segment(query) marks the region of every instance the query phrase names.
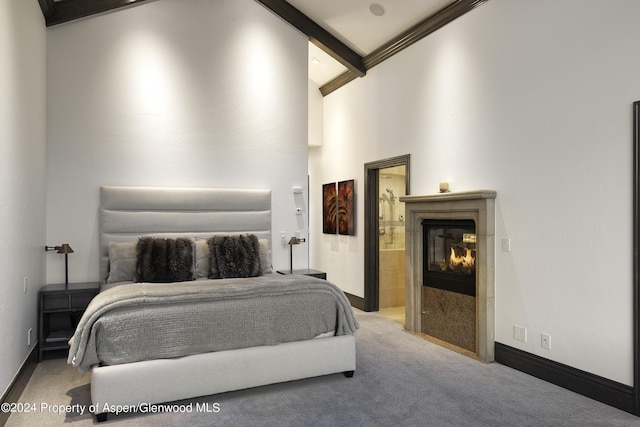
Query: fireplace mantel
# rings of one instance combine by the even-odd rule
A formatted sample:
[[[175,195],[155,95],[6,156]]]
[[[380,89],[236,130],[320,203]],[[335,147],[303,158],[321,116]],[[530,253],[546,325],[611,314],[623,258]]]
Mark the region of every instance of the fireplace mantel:
[[[497,193],[491,189],[473,191],[442,193],[430,195],[415,195],[400,197],[400,201],[405,203],[405,230],[406,234],[405,245],[406,249],[405,266],[406,276],[405,295],[405,328],[410,331],[422,333],[423,259],[423,246],[422,221],[426,219],[462,219],[473,220],[476,225],[477,246],[476,275],[476,356],[486,362],[494,361],[495,329],[495,200]]]
[[[492,190],[476,190],[474,191],[454,192],[450,192],[427,195],[409,195],[400,197],[400,201],[407,203],[432,202],[439,201],[437,202],[448,201],[486,199],[495,199],[497,195],[496,191]]]

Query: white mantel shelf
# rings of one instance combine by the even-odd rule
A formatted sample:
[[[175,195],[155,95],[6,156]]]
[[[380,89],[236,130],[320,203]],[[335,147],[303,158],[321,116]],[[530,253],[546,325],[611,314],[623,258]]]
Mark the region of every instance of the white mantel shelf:
[[[399,198],[401,202],[413,202],[417,203],[422,202],[443,201],[462,200],[491,199],[495,199],[497,195],[497,192],[493,190],[474,190],[472,191],[449,192],[427,195],[412,195],[402,196]]]

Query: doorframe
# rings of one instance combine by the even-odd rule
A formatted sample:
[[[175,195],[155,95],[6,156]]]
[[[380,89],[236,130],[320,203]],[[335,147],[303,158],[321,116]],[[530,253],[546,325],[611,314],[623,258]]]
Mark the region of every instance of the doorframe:
[[[405,180],[406,194],[410,195],[410,154],[406,154],[381,160],[365,163],[364,168],[364,191],[365,195],[364,206],[364,295],[364,311],[379,311],[379,240],[378,231],[379,205],[378,201],[379,195],[379,170],[397,166],[405,166]]]
[[[633,229],[632,233],[633,239],[633,413],[640,417],[640,308],[640,101],[633,102]]]

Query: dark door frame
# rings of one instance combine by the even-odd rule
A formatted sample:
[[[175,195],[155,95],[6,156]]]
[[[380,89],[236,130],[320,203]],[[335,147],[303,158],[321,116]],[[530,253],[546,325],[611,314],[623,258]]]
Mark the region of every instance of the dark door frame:
[[[379,311],[379,238],[378,234],[379,200],[379,170],[397,166],[405,166],[405,175],[406,195],[410,194],[410,155],[407,154],[373,162],[365,163],[365,175],[364,191],[365,195],[364,206],[364,234],[364,242],[365,246],[364,255],[364,311]]]
[[[633,227],[632,231],[633,241],[633,380],[633,411],[635,415],[640,416],[640,303],[640,101],[633,102]]]

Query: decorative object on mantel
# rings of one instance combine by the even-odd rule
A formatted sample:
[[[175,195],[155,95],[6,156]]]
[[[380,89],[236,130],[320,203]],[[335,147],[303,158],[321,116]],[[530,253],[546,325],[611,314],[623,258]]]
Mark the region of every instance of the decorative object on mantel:
[[[449,182],[440,182],[439,185],[439,189],[440,193],[446,193],[450,192]]]
[[[294,236],[289,240],[288,244],[290,247],[290,273],[293,274],[293,245],[296,245],[306,241],[304,238],[299,238]]]
[[[322,188],[323,206],[323,234],[335,234],[337,230],[337,202],[336,183],[330,183],[326,184],[323,184]]]
[[[338,182],[338,233],[344,235],[355,235],[355,214],[354,210],[355,206],[355,180],[350,180]]]
[[[51,251],[56,250],[58,254],[65,254],[65,289],[67,288],[68,282],[68,254],[74,252],[68,243],[64,243],[59,246],[45,246],[45,251]]]

